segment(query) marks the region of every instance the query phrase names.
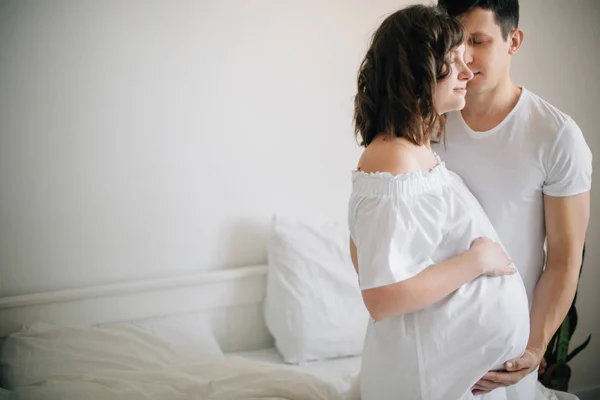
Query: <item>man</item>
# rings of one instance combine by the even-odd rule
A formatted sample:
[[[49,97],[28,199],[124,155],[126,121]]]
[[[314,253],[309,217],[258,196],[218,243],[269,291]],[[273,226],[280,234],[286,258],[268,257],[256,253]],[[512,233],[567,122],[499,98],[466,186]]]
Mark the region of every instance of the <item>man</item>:
[[[468,40],[466,60],[474,75],[467,87],[466,107],[461,112],[449,113],[446,126],[447,140],[434,146],[449,168],[459,174],[484,207],[510,256],[515,263],[524,281],[531,311],[530,339],[523,357],[505,362],[506,372],[489,372],[473,388],[473,394],[483,394],[506,385],[510,400],[525,400],[534,398],[538,369],[549,341],[565,317],[573,300],[577,285],[584,241],[589,220],[592,156],[579,127],[570,117],[528,90],[513,84],[510,75],[511,60],[523,43],[524,33],[519,27],[519,0],[439,0],[437,5],[463,22]],[[543,245],[547,239],[547,253]]]

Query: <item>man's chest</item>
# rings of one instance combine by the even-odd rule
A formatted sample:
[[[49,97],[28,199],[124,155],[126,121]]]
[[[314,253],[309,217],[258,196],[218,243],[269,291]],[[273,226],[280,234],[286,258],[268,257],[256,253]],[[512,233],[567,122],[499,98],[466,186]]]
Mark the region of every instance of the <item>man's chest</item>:
[[[539,149],[525,143],[499,140],[495,138],[476,139],[469,137],[460,137],[455,140],[448,138],[446,145],[442,144],[435,145],[434,148],[449,169],[458,174],[481,203],[486,211],[514,210],[540,201],[542,196],[542,187],[546,177]]]

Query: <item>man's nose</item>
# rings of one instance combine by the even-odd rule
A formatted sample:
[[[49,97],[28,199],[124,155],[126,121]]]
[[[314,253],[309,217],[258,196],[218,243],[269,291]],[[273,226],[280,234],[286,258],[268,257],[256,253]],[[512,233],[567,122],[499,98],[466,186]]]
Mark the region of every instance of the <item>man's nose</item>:
[[[465,64],[470,65],[473,61],[473,54],[471,46],[467,45],[468,46],[465,46],[464,60]]]

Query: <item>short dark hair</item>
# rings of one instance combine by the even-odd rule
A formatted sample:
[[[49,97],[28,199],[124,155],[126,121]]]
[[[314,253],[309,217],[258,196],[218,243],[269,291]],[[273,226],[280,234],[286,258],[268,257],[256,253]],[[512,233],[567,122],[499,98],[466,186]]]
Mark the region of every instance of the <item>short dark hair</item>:
[[[425,144],[428,140],[441,138],[444,120],[434,109],[433,96],[437,81],[444,79],[450,72],[448,53],[463,43],[464,37],[462,25],[439,8],[432,6],[414,5],[402,9],[388,16],[373,35],[367,54],[361,64],[358,75],[358,91],[354,100],[354,114],[355,134],[362,139],[361,145],[367,147],[374,138],[381,134],[405,138],[417,145]]]
[[[496,23],[500,26],[504,39],[507,39],[511,31],[519,26],[519,0],[438,0],[438,6],[444,10],[453,17],[457,17],[472,10],[473,8],[477,7],[494,12]]]

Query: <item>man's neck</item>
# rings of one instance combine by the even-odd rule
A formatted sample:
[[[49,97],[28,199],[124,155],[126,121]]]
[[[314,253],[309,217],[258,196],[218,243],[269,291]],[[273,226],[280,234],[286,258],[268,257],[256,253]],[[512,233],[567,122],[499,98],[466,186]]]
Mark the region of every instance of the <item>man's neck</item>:
[[[516,105],[523,89],[513,84],[510,79],[505,82],[498,85],[497,87],[482,93],[467,93],[466,102],[466,106],[462,111],[463,118],[469,127],[476,131],[487,131],[493,128],[502,122]]]

